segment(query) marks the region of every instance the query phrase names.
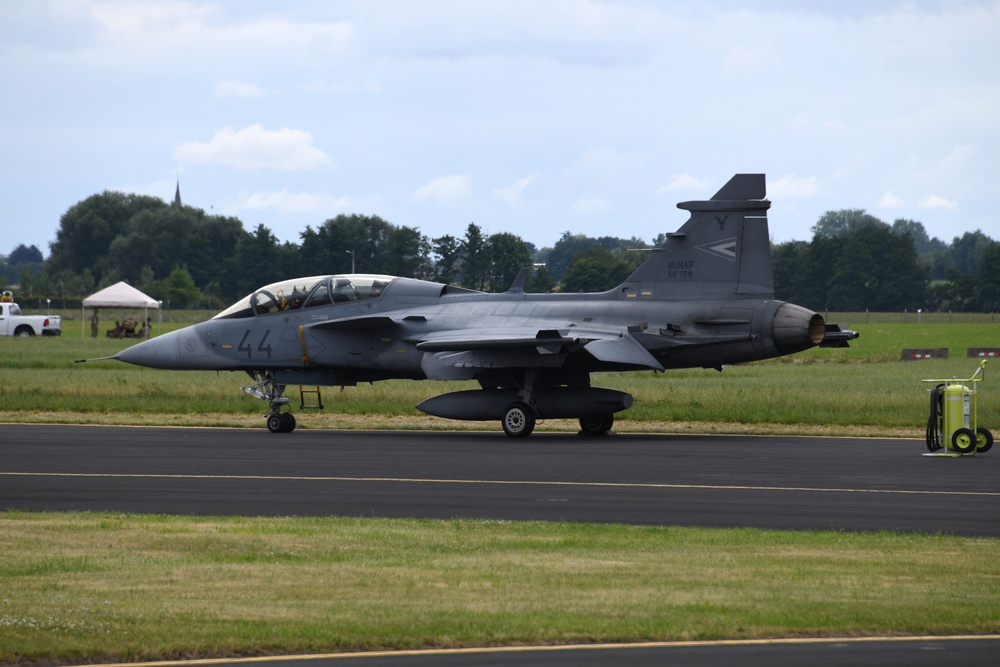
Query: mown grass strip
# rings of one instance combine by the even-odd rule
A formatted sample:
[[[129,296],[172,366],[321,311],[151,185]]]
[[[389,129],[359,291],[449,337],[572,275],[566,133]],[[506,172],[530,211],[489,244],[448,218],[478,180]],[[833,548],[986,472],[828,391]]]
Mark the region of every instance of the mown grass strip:
[[[6,512],[0,516],[0,662],[72,662],[391,648],[814,636],[1000,633],[1000,540],[897,533],[846,534],[492,521],[370,520],[335,518],[224,518]]]
[[[874,339],[862,338],[853,349],[813,350],[789,358],[725,368],[723,372],[699,369],[651,373],[597,374],[593,384],[630,392],[634,397],[634,407],[618,415],[617,428],[623,431],[812,434],[893,437],[922,437],[928,409],[926,378],[969,377],[979,362],[962,357],[906,363],[886,359],[890,347],[898,359],[898,345],[931,346],[956,341],[985,344],[996,337],[996,325],[869,325],[879,330]],[[178,372],[139,368],[112,361],[75,364],[74,359],[108,356],[132,342],[83,338],[59,339],[0,339],[0,422],[14,422],[262,427],[266,405],[238,390],[250,380],[244,373]],[[496,424],[468,423],[428,417],[414,408],[417,403],[436,394],[479,386],[474,383],[399,380],[347,388],[342,392],[334,388],[324,388],[325,412],[300,412],[300,428],[496,429]],[[979,424],[1000,432],[1000,387],[994,387],[993,365],[986,368],[986,381],[978,385]],[[578,430],[575,419],[540,423],[539,430]],[[287,390],[297,408],[297,386]]]

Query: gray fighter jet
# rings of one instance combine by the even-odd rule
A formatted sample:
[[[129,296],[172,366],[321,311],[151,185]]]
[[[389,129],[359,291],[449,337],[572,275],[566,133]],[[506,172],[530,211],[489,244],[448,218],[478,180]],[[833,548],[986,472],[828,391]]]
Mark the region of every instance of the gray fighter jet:
[[[661,245],[622,284],[604,293],[525,293],[526,269],[506,293],[486,293],[429,281],[383,275],[328,275],[290,279],[260,288],[209,320],[138,344],[111,357],[130,364],[173,370],[227,370],[248,372],[254,382],[243,390],[269,403],[266,423],[271,432],[291,432],[296,425],[285,392],[287,387],[347,386],[393,378],[478,381],[480,389],[450,392],[424,401],[416,407],[428,414],[458,420],[499,420],[509,437],[528,437],[539,418],[578,418],[584,434],[606,434],[613,426],[614,414],[632,406],[630,393],[591,386],[591,373],[701,367],[721,370],[723,365],[777,357],[817,346],[844,346],[858,334],[826,323],[818,313],[774,299],[764,174],[737,174],[708,201],[684,201],[676,206],[690,212],[690,219]]]

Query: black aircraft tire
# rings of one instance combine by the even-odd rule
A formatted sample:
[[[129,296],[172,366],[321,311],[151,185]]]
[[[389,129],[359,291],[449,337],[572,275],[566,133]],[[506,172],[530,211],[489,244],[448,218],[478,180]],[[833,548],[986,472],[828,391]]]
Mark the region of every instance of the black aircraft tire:
[[[975,432],[967,428],[959,428],[952,434],[952,444],[955,450],[961,454],[968,454],[973,452],[976,448],[977,437]]]
[[[604,415],[603,424],[602,424],[604,432],[606,433],[611,431],[614,425],[615,418],[613,413],[609,413]]]
[[[535,414],[531,407],[523,403],[518,402],[507,405],[501,422],[504,431],[509,437],[516,438],[524,438],[529,436],[532,432],[535,426],[536,420]]]
[[[268,430],[272,433],[280,433],[285,432],[285,421],[280,413],[273,413],[267,416],[266,422]]]
[[[610,413],[606,414],[585,416],[579,419],[582,433],[586,435],[595,436],[605,435],[612,429],[614,422],[614,415]]]
[[[289,412],[290,413],[284,413],[281,415],[284,421],[284,427],[283,432],[289,433],[295,430],[296,424],[296,420],[293,414]]]
[[[981,427],[976,429],[977,440],[976,438],[976,453],[984,453],[990,450],[994,442],[993,434],[988,429]]]

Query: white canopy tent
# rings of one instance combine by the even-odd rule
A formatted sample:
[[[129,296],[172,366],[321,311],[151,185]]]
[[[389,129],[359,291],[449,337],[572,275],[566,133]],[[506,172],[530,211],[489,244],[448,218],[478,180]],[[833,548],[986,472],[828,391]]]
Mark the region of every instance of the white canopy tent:
[[[144,322],[148,321],[148,308],[160,309],[160,302],[124,282],[120,281],[85,298],[82,303],[81,318],[81,328],[83,329],[86,308],[144,308]]]

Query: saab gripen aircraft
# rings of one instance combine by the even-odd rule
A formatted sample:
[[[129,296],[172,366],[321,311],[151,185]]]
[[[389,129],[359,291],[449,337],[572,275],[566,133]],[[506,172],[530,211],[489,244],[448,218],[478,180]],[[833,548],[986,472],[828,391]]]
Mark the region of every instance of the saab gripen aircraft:
[[[857,333],[825,323],[821,314],[774,299],[764,174],[737,174],[709,200],[677,203],[691,217],[644,261],[621,285],[601,293],[525,293],[528,270],[523,270],[506,293],[487,293],[430,281],[384,275],[348,274],[297,278],[263,286],[209,320],[142,342],[109,358],[132,364],[171,370],[245,371],[254,382],[243,390],[269,403],[266,425],[273,432],[292,432],[296,423],[284,391],[289,387],[347,386],[395,378],[478,381],[480,388],[441,394],[415,406],[429,415],[458,420],[498,420],[509,437],[528,437],[539,419],[578,418],[583,434],[605,434],[612,428],[615,414],[632,406],[631,394],[590,385],[593,373],[704,367],[722,370],[724,365],[777,357],[819,346],[845,346]]]

